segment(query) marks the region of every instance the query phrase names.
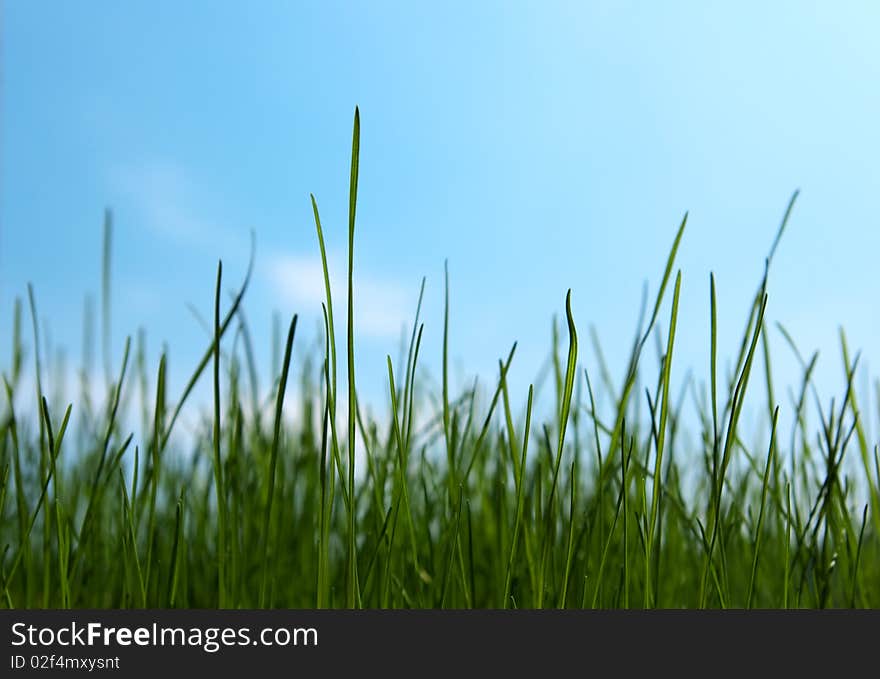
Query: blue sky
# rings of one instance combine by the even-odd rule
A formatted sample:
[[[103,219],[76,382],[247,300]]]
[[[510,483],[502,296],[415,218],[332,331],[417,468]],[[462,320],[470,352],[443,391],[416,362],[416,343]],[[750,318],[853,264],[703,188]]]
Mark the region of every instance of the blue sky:
[[[676,367],[706,375],[709,271],[717,274],[722,356],[734,351],[775,230],[793,189],[802,191],[772,271],[768,317],[787,326],[806,353],[821,349],[819,380],[841,392],[837,328],[842,325],[868,366],[880,351],[878,196],[880,192],[880,54],[875,40],[880,14],[872,3],[404,2],[304,3],[55,2],[8,0],[3,5],[0,147],[0,317],[9,328],[13,300],[31,281],[54,340],[76,362],[81,352],[83,298],[100,289],[101,220],[105,205],[115,210],[113,357],[118,364],[125,335],[145,326],[153,366],[163,342],[170,347],[174,381],[179,385],[206,346],[207,337],[187,305],[210,318],[216,261],[222,257],[230,288],[244,275],[251,228],[257,235],[257,272],[246,302],[263,370],[268,374],[272,310],[303,317],[301,351],[320,318],[321,286],[309,191],[318,197],[332,260],[344,267],[351,125],[355,104],[361,108],[362,131],[356,265],[359,378],[366,392],[383,397],[384,354],[397,357],[401,325],[413,315],[421,276],[426,276],[424,365],[436,373],[442,337],[443,260],[448,258],[451,276],[451,351],[457,375],[488,374],[515,339],[520,343],[513,384],[523,393],[549,349],[551,316],[562,313],[566,289],[571,288],[585,366],[595,365],[586,328],[595,324],[616,377],[622,374],[645,280],[655,291],[669,246],[685,210],[691,212],[679,259],[683,280]],[[794,365],[777,332],[771,331],[781,380],[794,377]],[[4,369],[8,364],[9,332],[0,332]]]

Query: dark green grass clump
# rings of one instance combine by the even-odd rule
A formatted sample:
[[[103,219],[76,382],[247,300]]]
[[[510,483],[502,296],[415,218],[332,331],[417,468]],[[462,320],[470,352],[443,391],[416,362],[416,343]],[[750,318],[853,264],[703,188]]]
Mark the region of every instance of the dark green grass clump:
[[[637,332],[620,384],[615,384],[604,364],[598,383],[578,367],[578,334],[567,298],[568,342],[555,335],[551,355],[549,418],[539,423],[536,389],[513,395],[507,385],[516,346],[504,354],[494,381],[451,394],[447,366],[449,310],[447,285],[440,394],[428,392],[418,374],[422,330],[417,313],[404,361],[387,360],[390,412],[371,418],[356,396],[353,322],[357,291],[352,284],[360,120],[356,112],[351,171],[345,359],[337,354],[333,300],[317,203],[312,203],[325,274],[324,345],[320,355],[296,351],[297,317],[291,319],[270,398],[260,396],[250,335],[242,311],[247,279],[226,310],[221,303],[222,266],[218,267],[211,343],[182,394],[168,394],[165,355],[153,370],[144,361],[143,336],[132,353],[130,340],[114,373],[107,359],[106,405],[95,406],[86,376],[76,405],[43,391],[39,332],[35,321],[29,358],[22,337],[22,304],[15,307],[12,363],[3,372],[5,395],[0,428],[0,600],[7,607],[880,607],[880,520],[878,444],[869,440],[853,385],[857,364],[840,335],[847,390],[826,409],[811,380],[817,356],[804,361],[783,329],[803,368],[803,381],[790,403],[776,404],[765,322],[767,275],[759,284],[729,375],[717,374],[715,279],[709,285],[711,363],[703,387],[690,380],[671,394],[681,273],[673,264],[686,221],[677,232],[652,306]],[[172,437],[181,412],[200,378],[213,384],[213,405],[183,452]],[[767,432],[745,431],[741,422],[747,395],[766,408]],[[297,413],[283,418],[289,373],[297,360],[303,365]],[[109,221],[105,229],[104,346],[109,345]],[[658,337],[658,374],[646,375],[641,360],[650,337]],[[15,413],[19,392],[36,389],[36,412]],[[129,432],[133,399],[141,403],[141,437]],[[788,409],[792,431],[779,431],[780,408]],[[681,435],[688,422],[697,422],[697,437]],[[34,365],[33,387],[25,378],[25,360]],[[597,395],[613,405],[600,415]]]

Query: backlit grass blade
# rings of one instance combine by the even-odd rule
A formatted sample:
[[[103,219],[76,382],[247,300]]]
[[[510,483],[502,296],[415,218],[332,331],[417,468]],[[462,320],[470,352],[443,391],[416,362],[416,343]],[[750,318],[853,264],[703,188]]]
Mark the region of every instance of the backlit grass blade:
[[[551,524],[553,517],[554,500],[558,483],[559,471],[562,458],[576,372],[578,342],[576,330],[571,308],[571,289],[566,295],[566,312],[569,335],[569,348],[561,407],[558,417],[558,435],[551,487],[545,514],[547,523],[544,538],[540,570],[540,581],[536,601],[538,608],[543,604],[545,571],[549,554],[551,538]]]
[[[747,354],[735,388],[731,397],[730,415],[725,440],[721,454],[721,459],[715,494],[716,499],[713,513],[714,519],[708,552],[705,559],[700,591],[700,606],[705,605],[705,588],[717,538],[721,525],[720,515],[721,511],[721,497],[726,473],[734,448],[737,427],[745,398],[745,392],[748,385],[751,367],[760,333],[763,327],[763,321],[767,303],[767,294],[764,292],[757,316]],[[766,286],[766,273],[763,284]]]
[[[202,373],[214,356],[214,348],[215,340],[212,338],[212,343],[204,353],[202,358],[190,377],[168,421],[159,450],[163,450],[166,446],[179,416],[183,408]],[[237,310],[242,302],[252,276],[255,256],[255,238],[252,233],[251,250],[248,267],[244,280],[231,306],[220,324],[218,336],[222,338],[236,314]]]
[[[480,432],[473,446],[473,451],[470,462],[467,466],[462,480],[466,482],[482,449],[491,424],[494,412],[498,399],[501,394],[506,374],[509,370],[516,350],[516,343],[514,343],[503,366],[498,384],[495,391],[487,414]]]
[[[524,507],[525,482],[524,478],[526,466],[528,445],[529,441],[534,387],[530,385],[526,410],[525,426],[520,463],[516,475],[516,507],[513,531],[511,539],[511,544],[507,564],[501,607],[506,609],[509,604],[510,590],[520,530]]]
[[[857,392],[853,389],[849,396],[849,402],[857,435],[858,447],[866,477],[871,509],[871,513],[876,534],[880,535],[880,476],[873,480],[867,436],[858,403]],[[839,331],[844,370],[847,374],[847,381],[851,382],[853,378],[853,364],[850,359],[850,355],[845,332],[841,327]]]
[[[183,497],[182,493],[176,504],[176,513],[175,526],[170,559],[171,566],[169,573],[167,606],[174,609],[176,602],[177,590],[180,567],[180,546],[183,534]]]
[[[271,562],[269,557],[270,551],[270,534],[273,502],[275,491],[278,455],[282,433],[282,420],[284,399],[286,391],[293,345],[298,317],[294,314],[289,327],[285,348],[281,374],[277,391],[276,400],[274,425],[268,473],[267,495],[263,523],[263,546],[262,573],[259,598],[259,607],[263,608],[266,604],[266,589]]]
[[[213,461],[214,481],[218,512],[218,524],[217,528],[218,544],[217,564],[218,568],[218,601],[221,608],[226,607],[226,562],[227,558],[226,545],[226,499],[221,452],[220,353],[221,328],[220,313],[220,303],[222,276],[222,262],[218,262],[214,309],[213,372],[213,401],[214,407],[213,430]]]
[[[650,320],[640,340],[635,344],[629,363],[622,391],[617,403],[617,413],[616,420],[609,445],[609,450],[616,450],[623,419],[626,415],[627,406],[631,392],[637,380],[641,352],[656,322],[662,303],[667,285],[672,271],[679,246],[687,223],[688,213],[685,213],[672,244],[658,290]]]
[[[747,595],[746,608],[751,610],[761,546],[762,532],[765,509],[769,483],[775,449],[776,432],[779,410],[777,405],[773,414],[770,442],[763,478],[760,504],[754,539],[754,553]]]
[[[661,489],[660,483],[669,412],[669,389],[672,359],[677,321],[681,280],[680,270],[676,277],[668,337],[661,378],[662,388],[662,400],[660,404],[660,419],[659,430],[657,438],[650,515],[647,533],[647,545],[645,591],[645,608],[649,607],[653,603],[651,590],[650,567],[655,547],[654,543]]]
[[[353,280],[354,258],[354,238],[359,162],[360,126],[359,110],[356,106],[355,112],[352,144],[348,236],[348,317],[347,340],[348,367],[348,496],[350,500],[348,510],[348,561],[347,608],[354,608],[357,601],[357,555],[356,512],[354,486],[355,482],[356,410],[354,329],[354,287]]]

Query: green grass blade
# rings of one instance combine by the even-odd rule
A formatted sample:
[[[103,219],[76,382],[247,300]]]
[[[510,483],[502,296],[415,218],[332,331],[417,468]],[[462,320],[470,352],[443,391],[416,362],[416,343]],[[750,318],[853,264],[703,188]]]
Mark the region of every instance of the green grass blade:
[[[349,215],[348,290],[348,318],[347,341],[348,365],[348,403],[349,407],[348,426],[348,495],[350,499],[348,511],[348,563],[347,608],[355,608],[358,588],[357,577],[357,555],[356,512],[354,487],[355,483],[356,403],[354,345],[354,287],[353,283],[355,215],[356,211],[359,159],[360,127],[359,111],[356,107],[355,112],[352,145]]]
[[[294,315],[291,321],[286,341],[281,373],[276,398],[274,426],[268,474],[267,495],[263,524],[263,547],[262,572],[259,599],[259,607],[263,608],[266,604],[266,590],[271,562],[269,557],[270,549],[270,534],[273,502],[275,491],[278,456],[281,436],[283,407],[289,372],[293,344],[295,335],[298,316]]]

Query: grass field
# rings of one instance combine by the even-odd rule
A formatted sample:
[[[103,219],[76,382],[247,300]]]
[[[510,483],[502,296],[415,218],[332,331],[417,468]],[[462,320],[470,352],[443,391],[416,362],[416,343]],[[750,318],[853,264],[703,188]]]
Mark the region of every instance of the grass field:
[[[550,388],[540,408],[533,393],[511,393],[506,378],[516,347],[505,349],[494,381],[451,394],[447,366],[448,323],[444,323],[441,393],[428,393],[418,375],[422,330],[417,313],[405,361],[387,363],[390,411],[373,420],[357,403],[352,277],[360,131],[356,112],[352,148],[347,309],[332,306],[341,281],[330,282],[318,207],[313,198],[317,239],[325,265],[325,352],[312,357],[297,349],[295,316],[290,323],[271,397],[265,400],[255,389],[253,345],[241,311],[248,281],[231,304],[221,304],[222,264],[217,269],[213,340],[182,394],[166,389],[166,362],[147,367],[136,343],[128,341],[103,405],[94,404],[87,384],[72,404],[43,392],[39,334],[32,295],[15,309],[11,363],[2,368],[5,388],[0,423],[0,600],[5,607],[416,607],[478,608],[604,607],[880,607],[880,455],[852,384],[858,361],[841,337],[846,393],[817,394],[811,378],[816,356],[800,358],[804,373],[794,404],[776,399],[765,317],[766,274],[757,289],[729,375],[718,371],[714,279],[709,285],[711,364],[705,367],[705,388],[671,392],[681,276],[674,259],[687,222],[670,235],[671,249],[632,345],[631,357],[616,381],[607,367],[597,377],[579,369],[578,332],[567,303],[567,326],[554,343]],[[185,452],[175,442],[175,427],[199,380],[213,385],[213,403]],[[743,431],[745,396],[757,393],[767,409],[768,432]],[[291,363],[306,364],[295,416],[284,403]],[[660,371],[646,375],[641,359],[659,336]],[[14,412],[19,392],[36,388],[35,412]],[[599,393],[617,406],[603,418],[594,407]],[[792,428],[782,432],[777,404],[789,410]],[[147,434],[136,440],[127,424],[139,418]],[[679,429],[694,421],[700,430],[685,439]],[[789,214],[766,260],[769,267]],[[105,266],[104,299],[109,298],[109,266]],[[748,442],[762,438],[768,443],[757,450]]]

